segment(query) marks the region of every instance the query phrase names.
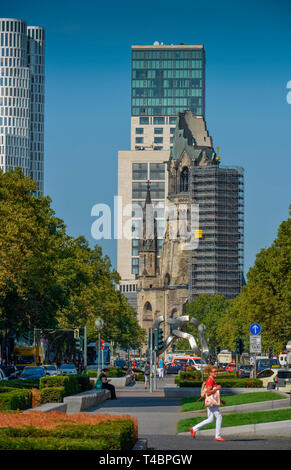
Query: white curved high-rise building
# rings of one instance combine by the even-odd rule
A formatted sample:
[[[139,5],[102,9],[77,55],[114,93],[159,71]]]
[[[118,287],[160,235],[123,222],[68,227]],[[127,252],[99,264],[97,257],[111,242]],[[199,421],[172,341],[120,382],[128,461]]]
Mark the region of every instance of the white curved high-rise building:
[[[44,67],[45,33],[44,28],[37,26],[28,26],[24,20],[10,18],[0,18],[0,168],[3,172],[20,167],[26,176],[31,176],[38,184],[38,194],[43,193],[44,189]]]

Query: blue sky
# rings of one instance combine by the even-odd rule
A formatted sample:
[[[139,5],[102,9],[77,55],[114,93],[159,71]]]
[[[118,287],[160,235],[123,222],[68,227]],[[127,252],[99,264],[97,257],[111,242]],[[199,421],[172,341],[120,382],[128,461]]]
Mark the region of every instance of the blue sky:
[[[204,44],[206,52],[206,117],[208,130],[214,141],[215,146],[219,145],[222,164],[243,166],[245,170],[245,273],[253,265],[257,251],[271,244],[276,235],[280,222],[288,217],[288,207],[290,203],[290,181],[291,105],[287,103],[287,83],[291,78],[291,0],[182,1],[112,2],[87,1],[19,1],[7,2],[1,1],[1,17],[23,18],[28,24],[44,26],[46,31],[45,173],[45,193],[51,196],[56,215],[64,220],[69,233],[74,236],[84,235],[92,245],[97,242],[91,237],[91,209],[94,204],[105,203],[113,208],[113,199],[117,192],[117,151],[130,149],[130,65],[132,44],[153,44],[155,40],[170,44]],[[107,240],[100,243],[116,268],[116,240]]]

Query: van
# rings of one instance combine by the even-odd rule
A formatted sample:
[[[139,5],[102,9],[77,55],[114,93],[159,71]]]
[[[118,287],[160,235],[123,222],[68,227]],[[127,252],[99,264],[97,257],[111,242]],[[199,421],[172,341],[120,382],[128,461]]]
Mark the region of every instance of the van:
[[[202,357],[194,356],[173,356],[172,359],[171,365],[175,365],[180,364],[182,365],[182,370],[186,369],[186,367],[192,367],[198,370],[201,370],[201,368],[205,368],[208,364],[200,358]]]

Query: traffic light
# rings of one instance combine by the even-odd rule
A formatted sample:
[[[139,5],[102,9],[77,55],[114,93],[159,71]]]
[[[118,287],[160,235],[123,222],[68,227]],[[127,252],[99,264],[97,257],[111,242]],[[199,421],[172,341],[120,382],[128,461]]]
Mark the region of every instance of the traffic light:
[[[163,344],[163,332],[162,328],[155,328],[153,331],[153,341],[154,349],[157,351],[161,349]]]
[[[244,343],[246,340],[242,338],[239,338],[239,351],[240,355],[244,352],[245,348],[245,344]]]
[[[236,338],[235,341],[235,352],[236,354],[240,354],[240,338]]]
[[[281,328],[281,336],[284,336],[284,328]]]
[[[272,359],[273,355],[273,348],[269,348],[269,359]]]
[[[163,332],[162,328],[158,328],[158,350],[160,350],[162,348],[164,340],[163,339]]]
[[[75,340],[75,348],[77,352],[80,352],[81,350],[81,338],[79,337],[78,336]]]
[[[105,349],[104,348],[104,344],[105,344],[104,340],[100,339],[101,346],[101,350]]]
[[[74,329],[74,339],[75,339],[79,338],[79,329]]]

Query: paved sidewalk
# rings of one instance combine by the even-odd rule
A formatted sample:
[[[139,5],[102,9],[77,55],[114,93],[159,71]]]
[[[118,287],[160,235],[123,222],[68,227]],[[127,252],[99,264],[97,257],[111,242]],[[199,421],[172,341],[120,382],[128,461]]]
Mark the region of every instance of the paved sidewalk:
[[[148,439],[148,450],[195,450],[210,449],[233,450],[243,449],[266,450],[276,449],[285,450],[291,450],[290,433],[286,431],[290,425],[290,421],[285,423],[270,423],[247,429],[243,427],[226,428],[227,443],[221,443],[213,442],[214,431],[201,430],[195,441],[189,433],[177,434],[177,422],[182,419],[195,416],[194,412],[180,413],[181,399],[164,398],[163,389],[165,385],[173,385],[174,377],[168,377],[163,381],[157,381],[158,389],[152,393],[144,389],[144,384],[140,383],[121,389],[116,389],[118,400],[108,400],[89,410],[88,413],[98,413],[114,415],[129,415],[138,418],[139,437]]]

